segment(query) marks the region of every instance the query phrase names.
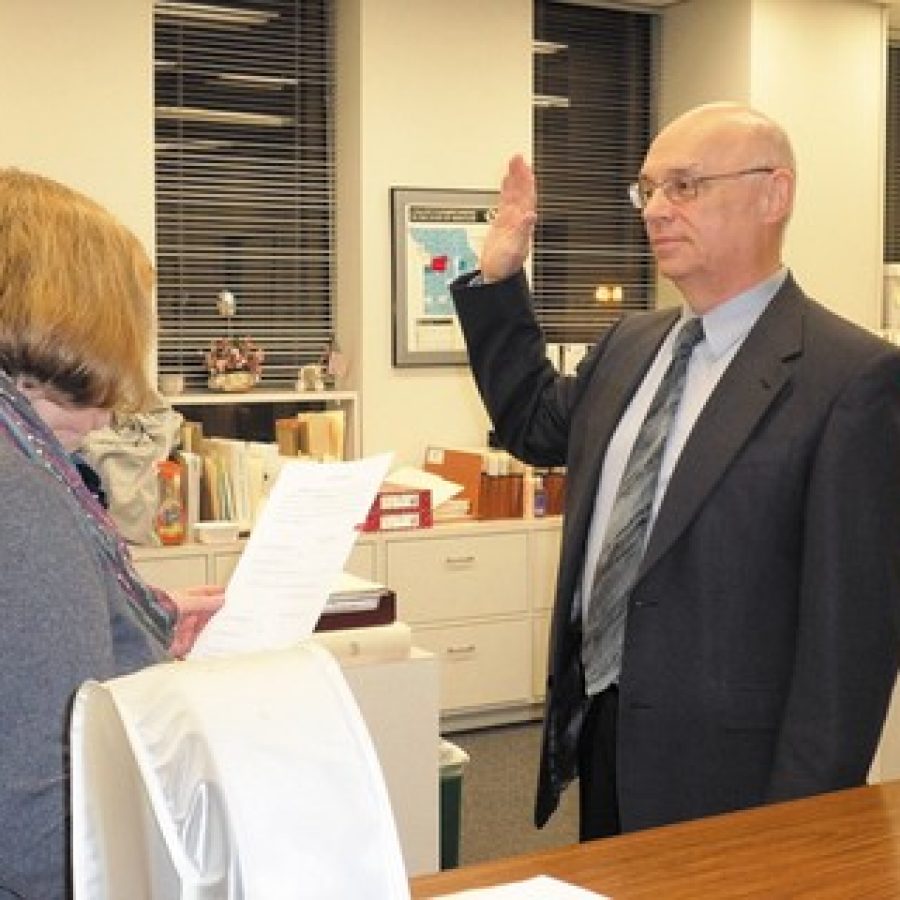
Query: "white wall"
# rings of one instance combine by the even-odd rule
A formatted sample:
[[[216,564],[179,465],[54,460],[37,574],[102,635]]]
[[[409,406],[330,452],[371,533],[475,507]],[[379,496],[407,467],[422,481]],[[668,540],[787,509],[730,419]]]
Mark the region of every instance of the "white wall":
[[[154,243],[154,176],[151,0],[79,0],[73,3],[56,0],[0,0],[0,165],[28,169],[69,184],[103,203],[138,235],[152,256]]]
[[[797,156],[799,176],[797,203],[787,240],[786,257],[808,291],[845,316],[872,328],[880,326],[882,305],[884,121],[885,117],[884,57],[887,12],[875,5],[852,0],[824,3],[819,0],[755,0],[752,27],[752,83],[750,101],[784,124],[791,134]]]
[[[723,99],[746,101],[779,121],[790,133],[798,159],[799,185],[795,214],[788,232],[784,257],[806,290],[839,313],[869,327],[878,327],[881,319],[881,286],[884,117],[884,61],[887,13],[876,4],[854,0],[687,0],[665,12],[662,48],[663,71],[662,118],[664,122],[699,102]]]
[[[396,369],[391,366],[391,260],[389,191],[392,186],[448,188],[493,188],[498,185],[507,157],[520,149],[528,154],[531,144],[531,0],[417,0],[346,0],[340,4],[339,36],[338,177],[341,186],[338,229],[339,303],[343,339],[352,350],[355,380],[362,390],[363,447],[366,454],[394,449],[398,461],[421,463],[424,444],[467,445],[483,443],[488,424],[467,368]]]
[[[683,4],[666,11],[663,17],[659,123],[663,125],[685,110],[710,100],[730,98],[745,99],[750,93],[750,58],[749,33],[753,0],[688,0]]]

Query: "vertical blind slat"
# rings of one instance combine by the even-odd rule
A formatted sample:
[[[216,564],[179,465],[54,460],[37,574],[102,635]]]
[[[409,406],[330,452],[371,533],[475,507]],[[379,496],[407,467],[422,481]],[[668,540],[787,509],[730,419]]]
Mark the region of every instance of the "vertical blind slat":
[[[888,68],[886,134],[885,222],[884,262],[900,263],[900,43],[894,43],[888,47]]]
[[[653,125],[655,16],[541,0],[535,0],[534,111],[534,164],[538,187],[539,217],[534,241],[533,272],[536,310],[550,342],[595,342],[599,330],[630,310],[652,306],[654,291],[654,266],[639,215],[627,199],[627,185],[637,176]],[[541,97],[567,101],[547,104]]]

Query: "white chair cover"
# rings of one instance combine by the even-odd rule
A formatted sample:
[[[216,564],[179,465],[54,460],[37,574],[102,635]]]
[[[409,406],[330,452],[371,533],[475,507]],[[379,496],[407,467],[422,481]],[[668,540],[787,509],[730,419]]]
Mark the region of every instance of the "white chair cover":
[[[289,650],[166,664],[104,683],[86,682],[76,694],[71,733],[72,759],[73,883],[77,900],[272,900],[307,897],[316,900],[391,900],[410,896],[386,788],[371,740],[339,667],[325,650],[310,641]]]

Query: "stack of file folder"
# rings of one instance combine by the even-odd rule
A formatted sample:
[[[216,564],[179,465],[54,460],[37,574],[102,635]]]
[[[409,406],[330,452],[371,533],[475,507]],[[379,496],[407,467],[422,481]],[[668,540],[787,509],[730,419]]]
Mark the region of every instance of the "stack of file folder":
[[[341,573],[329,596],[315,630],[320,632],[341,629],[388,625],[396,620],[396,600],[395,593],[383,585],[360,578],[349,573]]]

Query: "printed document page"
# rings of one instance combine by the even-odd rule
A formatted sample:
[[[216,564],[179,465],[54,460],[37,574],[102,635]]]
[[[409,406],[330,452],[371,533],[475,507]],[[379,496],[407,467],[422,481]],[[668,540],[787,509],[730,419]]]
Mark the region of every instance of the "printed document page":
[[[288,647],[311,635],[338,574],[342,571],[357,536],[357,526],[363,522],[391,463],[392,454],[385,454],[358,461],[342,463],[284,463],[226,590],[225,603],[200,634],[189,657],[197,658]]]
[[[516,882],[485,888],[466,890],[458,893],[443,895],[435,900],[613,900],[607,896],[543,875]]]

